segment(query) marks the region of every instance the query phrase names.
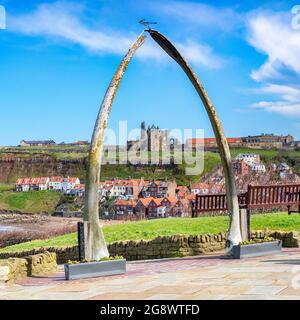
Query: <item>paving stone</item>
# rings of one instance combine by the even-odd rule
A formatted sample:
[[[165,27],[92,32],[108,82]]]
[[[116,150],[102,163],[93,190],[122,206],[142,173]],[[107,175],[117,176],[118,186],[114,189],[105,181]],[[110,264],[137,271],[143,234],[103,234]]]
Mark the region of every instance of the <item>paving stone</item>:
[[[274,295],[278,294],[281,291],[287,287],[285,286],[273,286],[271,285],[267,286],[268,285],[262,286],[258,285],[246,292],[248,293],[247,294],[267,295],[273,294]]]
[[[225,259],[217,255],[206,257],[194,257],[186,259],[176,259],[131,263],[127,264],[127,273],[123,275],[68,281],[64,280],[61,267],[59,272],[48,277],[30,278],[25,278],[10,286],[1,286],[0,299],[47,299],[51,300],[62,299],[110,299],[116,300],[131,299],[169,299],[173,300],[182,299],[200,300],[205,299],[260,299],[264,300],[275,299],[300,299],[300,289],[293,289],[292,282],[298,274],[294,272],[295,264],[300,258],[300,249],[285,250],[283,255],[270,256],[266,258],[250,258],[241,260]]]

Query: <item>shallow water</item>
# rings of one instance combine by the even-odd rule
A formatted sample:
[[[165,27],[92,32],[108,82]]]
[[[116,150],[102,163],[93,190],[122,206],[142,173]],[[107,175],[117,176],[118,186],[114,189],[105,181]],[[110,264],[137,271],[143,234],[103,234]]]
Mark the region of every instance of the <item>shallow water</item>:
[[[0,233],[8,232],[17,230],[19,228],[12,226],[1,226],[0,224]]]

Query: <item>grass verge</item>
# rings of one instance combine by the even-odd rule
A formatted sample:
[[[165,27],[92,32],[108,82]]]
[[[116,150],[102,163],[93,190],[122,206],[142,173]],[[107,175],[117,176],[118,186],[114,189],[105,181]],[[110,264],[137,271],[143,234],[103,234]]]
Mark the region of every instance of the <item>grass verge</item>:
[[[159,236],[176,235],[180,234],[191,235],[210,233],[226,232],[229,220],[227,216],[218,216],[214,217],[186,218],[175,218],[151,220],[138,222],[129,222],[122,224],[107,226],[104,227],[104,231],[105,237],[108,243],[123,240],[138,240],[143,239],[148,240]],[[281,231],[296,231],[300,232],[300,214],[295,214],[288,217],[287,213],[282,212],[280,213],[259,214],[251,216],[251,230],[260,230],[267,229]],[[44,240],[37,240],[3,248],[0,252],[14,252],[52,246],[55,247],[72,246],[77,244],[77,233],[73,233]]]

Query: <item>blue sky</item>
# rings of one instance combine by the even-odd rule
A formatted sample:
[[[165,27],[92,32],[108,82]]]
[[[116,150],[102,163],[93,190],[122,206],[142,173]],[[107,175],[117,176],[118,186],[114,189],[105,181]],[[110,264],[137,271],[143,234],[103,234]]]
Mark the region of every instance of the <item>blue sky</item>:
[[[294,17],[291,10],[297,1],[237,1],[214,1],[100,1],[8,1],[0,0],[0,5],[5,6],[7,17],[7,30],[0,30],[0,145],[17,145],[21,139],[53,139],[57,142],[81,140],[90,140],[95,118],[108,84],[120,61],[132,42],[142,32],[142,26],[137,23],[142,18],[158,21],[157,28],[180,48],[202,81],[218,111],[227,136],[242,136],[261,133],[292,134],[300,140],[300,30],[293,28],[291,22]],[[129,129],[138,127],[143,119],[148,124],[154,123],[163,128],[203,128],[207,138],[213,135],[207,116],[197,95],[181,70],[148,36],[146,42],[134,58],[129,67],[118,92],[109,121],[109,127],[117,131],[119,120],[127,120]]]

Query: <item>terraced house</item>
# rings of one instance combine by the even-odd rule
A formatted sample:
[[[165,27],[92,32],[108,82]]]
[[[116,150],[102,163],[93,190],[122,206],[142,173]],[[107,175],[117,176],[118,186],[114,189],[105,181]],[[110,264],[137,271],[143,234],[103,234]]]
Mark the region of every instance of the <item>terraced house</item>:
[[[47,190],[49,185],[49,181],[50,181],[49,177],[40,177],[38,178],[21,178],[17,180],[15,188],[16,188],[16,191],[24,191],[22,192],[31,191],[38,191]]]
[[[131,199],[127,200],[120,199],[116,200],[114,207],[115,214],[121,215],[120,214],[124,215],[128,214],[130,215],[134,214],[137,216],[147,218],[172,217],[182,217],[191,215],[192,203],[187,199],[177,199],[177,197],[169,197],[157,198],[149,197],[147,198],[141,198],[136,201]]]
[[[175,180],[171,181],[156,181],[152,181],[146,182],[141,190],[140,195],[140,197],[148,198],[146,197],[160,198],[168,196],[175,196],[177,187],[177,182],[176,184]]]

